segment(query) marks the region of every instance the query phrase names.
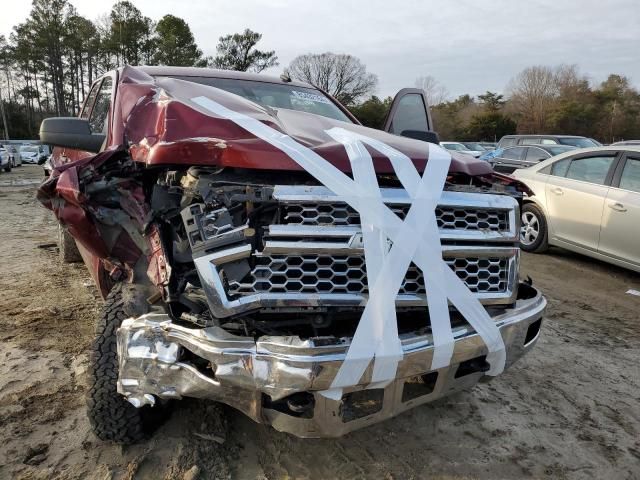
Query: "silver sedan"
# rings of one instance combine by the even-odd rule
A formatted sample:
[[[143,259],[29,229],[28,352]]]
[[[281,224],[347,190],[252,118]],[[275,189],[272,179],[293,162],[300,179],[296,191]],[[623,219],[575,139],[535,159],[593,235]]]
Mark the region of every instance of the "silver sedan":
[[[640,272],[640,146],[611,146],[574,150],[558,155],[529,168],[516,170],[512,175],[527,185],[534,194],[525,198],[521,214],[521,248],[526,251],[542,252],[552,245],[558,246]]]

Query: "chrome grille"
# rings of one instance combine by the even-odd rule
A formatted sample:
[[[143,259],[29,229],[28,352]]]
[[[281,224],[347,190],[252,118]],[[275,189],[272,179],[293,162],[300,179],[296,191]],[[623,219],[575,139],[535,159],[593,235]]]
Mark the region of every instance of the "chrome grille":
[[[261,293],[315,293],[338,294],[368,294],[365,259],[363,255],[271,255],[257,254],[255,258],[256,264],[248,277],[242,282],[231,282],[228,292],[232,295],[251,295]],[[506,291],[508,278],[508,259],[504,257],[466,257],[462,258],[445,258],[445,262],[467,286],[473,293],[501,293]],[[400,295],[417,294],[425,294],[425,285],[422,273],[415,265],[411,263],[399,292]]]
[[[336,226],[359,225],[360,221],[359,214],[347,204],[343,203],[286,203],[284,207],[283,219],[285,223],[292,225],[329,226]],[[468,207],[438,206],[435,211],[439,229],[507,231],[509,227],[509,216],[508,211],[485,208]],[[410,209],[408,205],[389,204],[389,208],[403,220]]]
[[[278,215],[270,225],[259,225],[259,245],[253,244],[243,238],[195,258],[197,270],[209,299],[209,306],[215,317],[222,318],[262,309],[348,307],[363,308],[367,301],[368,290],[364,254],[364,241],[357,212],[337,198],[327,187],[299,185],[276,185],[271,196],[279,203]],[[519,233],[519,214],[517,201],[513,197],[472,192],[444,191],[440,199],[437,214],[443,259],[484,305],[508,304],[514,301],[517,293],[519,250],[517,245]],[[396,306],[404,308],[421,308],[427,305],[427,295],[421,270],[411,263],[396,299]],[[381,188],[382,200],[401,218],[405,217],[411,203],[408,193],[402,189]]]

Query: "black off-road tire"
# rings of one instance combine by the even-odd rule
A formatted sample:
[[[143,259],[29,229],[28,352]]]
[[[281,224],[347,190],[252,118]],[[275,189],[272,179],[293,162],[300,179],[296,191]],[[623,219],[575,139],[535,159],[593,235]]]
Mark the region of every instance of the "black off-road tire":
[[[151,410],[156,410],[153,416],[156,421],[161,406],[136,408],[117,392],[118,366],[116,339],[116,331],[124,319],[145,314],[148,309],[146,300],[142,292],[134,287],[117,284],[108,296],[96,325],[95,337],[91,347],[88,375],[87,412],[92,429],[99,439],[124,444],[131,444],[143,439],[152,418]]]
[[[75,263],[80,262],[83,260],[74,239],[62,225],[59,225],[58,236],[58,244],[60,257],[63,263]]]
[[[525,224],[526,224],[525,218],[532,218],[536,220],[537,237],[529,243],[524,241],[522,237],[525,233],[521,230],[520,248],[525,251],[535,253],[542,253],[548,250],[548,230],[546,218],[540,208],[532,203],[525,203],[522,208],[521,217],[522,225],[522,229],[526,228]]]

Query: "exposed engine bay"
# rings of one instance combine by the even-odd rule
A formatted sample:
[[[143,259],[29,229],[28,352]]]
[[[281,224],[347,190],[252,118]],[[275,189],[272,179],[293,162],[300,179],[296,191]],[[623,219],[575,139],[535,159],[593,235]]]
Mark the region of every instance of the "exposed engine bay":
[[[112,281],[124,280],[154,284],[158,289],[151,300],[164,307],[174,321],[203,327],[219,326],[230,332],[258,338],[263,335],[349,336],[355,329],[364,302],[347,301],[345,296],[351,294],[366,296],[366,275],[357,213],[345,204],[339,205],[331,201],[330,193],[317,186],[311,177],[302,172],[278,172],[192,167],[186,170],[146,169],[120,155],[112,156],[96,168],[93,163],[78,169],[87,221],[95,222],[104,245],[103,266]],[[443,229],[488,232],[485,242],[507,249],[513,263],[518,260],[514,247],[518,235],[505,236],[515,225],[508,226],[510,204],[502,210],[484,211],[467,207],[465,213],[474,223],[462,225],[459,209],[440,207],[439,218]],[[242,308],[225,309],[209,295],[193,260],[231,249],[231,256],[218,263],[217,274],[229,302],[260,293],[282,298]],[[479,273],[479,286],[483,286],[483,266],[487,281],[494,279],[494,284],[486,284],[486,296],[506,290],[509,294],[484,303],[509,305],[515,298],[507,283],[513,280],[503,276],[504,263],[493,266],[483,255],[471,255],[479,265],[468,265],[469,271]],[[477,194],[472,200],[486,198],[488,193],[510,200],[515,192],[507,186],[487,183],[476,177],[452,178],[446,187],[449,193]],[[414,298],[397,304],[400,332],[428,328],[423,317],[411,314],[425,305]],[[401,293],[424,296],[424,285],[416,268],[412,265],[414,278],[408,278]],[[471,245],[472,238],[453,235],[445,243],[454,250]],[[379,184],[394,195],[399,191],[396,178],[380,175]],[[62,221],[80,205],[59,205],[56,211]],[[408,207],[398,202],[392,206],[401,219]],[[325,295],[324,301],[304,301],[309,296]],[[304,194],[292,199],[287,185]],[[460,266],[465,261],[456,255],[451,267]]]

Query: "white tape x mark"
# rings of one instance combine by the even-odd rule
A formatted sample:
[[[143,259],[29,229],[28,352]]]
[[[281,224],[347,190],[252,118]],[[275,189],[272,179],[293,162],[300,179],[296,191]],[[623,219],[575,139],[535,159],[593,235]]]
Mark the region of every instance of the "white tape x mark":
[[[256,119],[233,111],[206,97],[195,97],[190,100],[215,115],[232,121],[257,137],[281,150],[340,198],[359,212],[361,218],[369,285],[369,298],[344,362],[335,378],[331,389],[324,395],[337,399],[341,397],[342,388],[358,384],[371,361],[375,359],[372,376],[372,383],[383,385],[395,378],[397,365],[404,355],[398,335],[395,311],[395,300],[404,277],[412,260],[420,269],[424,275],[434,346],[432,369],[449,366],[454,344],[449,317],[448,300],[452,303],[483,339],[488,349],[489,375],[497,375],[503,371],[505,362],[504,344],[499,330],[479,301],[443,260],[435,213],[435,208],[443,189],[451,158],[447,151],[435,145],[427,144],[430,152],[422,178],[408,156],[379,141],[341,128],[330,129],[327,134],[344,145],[352,165],[355,181],[350,178],[315,152]],[[388,156],[399,179],[413,201],[404,222],[382,202],[371,158],[364,143]],[[386,237],[394,243],[391,250],[386,254]]]

